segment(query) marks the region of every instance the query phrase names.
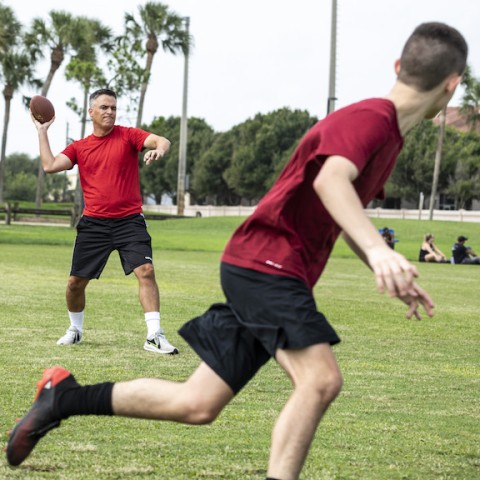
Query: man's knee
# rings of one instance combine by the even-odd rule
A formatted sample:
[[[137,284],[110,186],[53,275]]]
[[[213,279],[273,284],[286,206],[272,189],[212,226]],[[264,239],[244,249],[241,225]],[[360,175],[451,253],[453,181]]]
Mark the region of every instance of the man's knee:
[[[137,267],[134,271],[134,272],[137,277],[139,281],[155,281],[155,273],[154,269],[153,264],[149,263],[147,263]]]
[[[67,283],[67,293],[69,292],[73,294],[79,294],[83,293],[89,281],[89,279],[74,276],[70,276]]]

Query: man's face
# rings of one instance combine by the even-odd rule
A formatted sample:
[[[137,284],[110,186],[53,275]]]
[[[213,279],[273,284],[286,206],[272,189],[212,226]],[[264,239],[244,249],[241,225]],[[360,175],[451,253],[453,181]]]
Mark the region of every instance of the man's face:
[[[92,120],[95,125],[105,128],[113,127],[115,123],[116,118],[116,114],[117,104],[116,100],[113,96],[105,95],[101,95],[95,99],[92,105],[89,109],[89,113]]]

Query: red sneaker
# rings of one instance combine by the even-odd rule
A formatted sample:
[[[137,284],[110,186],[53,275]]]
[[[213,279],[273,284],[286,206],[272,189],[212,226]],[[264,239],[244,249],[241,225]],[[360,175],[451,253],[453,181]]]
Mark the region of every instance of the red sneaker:
[[[58,395],[63,391],[79,385],[69,371],[59,366],[55,366],[45,370],[42,378],[37,384],[37,392],[32,406],[28,412],[16,425],[10,433],[6,449],[6,454],[8,463],[13,466],[18,466],[26,459],[40,439],[49,431],[59,426],[61,421],[57,408]]]

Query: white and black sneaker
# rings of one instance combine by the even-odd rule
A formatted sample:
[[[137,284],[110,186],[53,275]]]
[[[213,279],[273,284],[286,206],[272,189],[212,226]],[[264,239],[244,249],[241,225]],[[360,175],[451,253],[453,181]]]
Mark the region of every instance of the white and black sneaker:
[[[163,330],[159,329],[152,338],[147,338],[144,344],[144,348],[145,350],[157,353],[174,355],[179,353],[177,348],[171,345],[169,341],[165,337]]]
[[[70,326],[67,330],[65,335],[60,338],[56,343],[58,344],[56,345],[70,345],[77,344],[81,342],[82,335],[79,330],[75,327],[74,326]]]

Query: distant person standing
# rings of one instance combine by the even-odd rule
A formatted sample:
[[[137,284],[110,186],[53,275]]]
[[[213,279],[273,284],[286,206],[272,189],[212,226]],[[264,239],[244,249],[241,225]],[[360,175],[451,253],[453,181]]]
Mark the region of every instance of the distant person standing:
[[[93,133],[85,138],[71,143],[57,156],[52,155],[47,132],[55,118],[43,124],[38,122],[32,115],[32,119],[38,131],[42,166],[46,173],[54,173],[68,170],[77,164],[85,201],[83,214],[78,224],[70,274],[67,285],[66,296],[70,325],[65,334],[57,341],[57,345],[73,345],[82,341],[85,303],[85,290],[90,280],[99,278],[112,251],[118,251],[125,274],[135,273],[139,284],[139,296],[147,326],[147,336],[143,349],[158,353],[175,354],[179,351],[169,343],[160,327],[160,299],[153,266],[151,240],[142,212],[142,201],[139,182],[138,153],[144,149],[150,149],[143,158],[147,165],[165,154],[169,149],[170,143],[167,139],[140,129],[115,125],[117,105],[116,93],[108,89],[101,89],[91,93],[88,112],[93,123]]]
[[[431,234],[426,234],[419,253],[419,262],[428,262],[445,263],[447,262],[447,258],[439,248],[435,245],[434,240],[434,236]]]
[[[456,243],[452,246],[452,256],[455,264],[474,265],[480,265],[480,257],[473,251],[472,247],[464,244],[469,239],[464,236],[459,236]]]

